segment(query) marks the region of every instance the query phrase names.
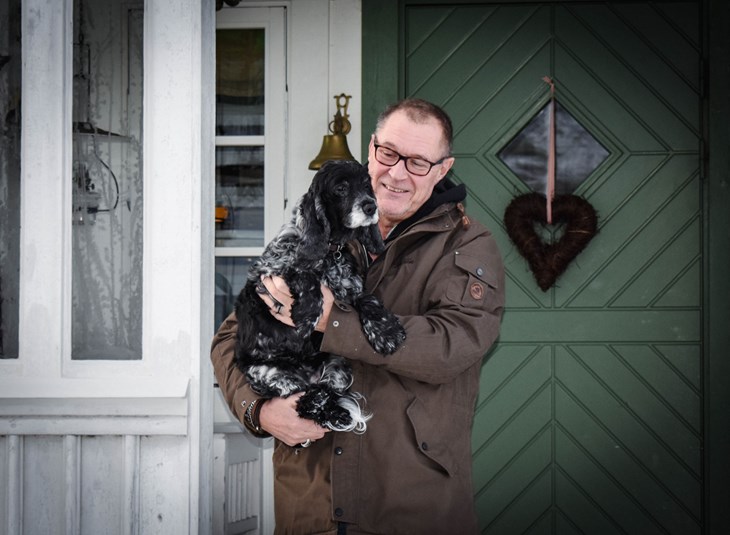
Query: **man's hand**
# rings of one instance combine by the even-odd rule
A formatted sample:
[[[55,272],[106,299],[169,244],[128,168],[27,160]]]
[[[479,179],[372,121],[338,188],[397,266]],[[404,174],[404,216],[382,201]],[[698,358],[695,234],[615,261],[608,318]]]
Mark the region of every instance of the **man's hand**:
[[[324,437],[325,433],[331,431],[322,427],[311,420],[300,418],[296,410],[296,402],[304,393],[299,393],[286,398],[273,398],[266,401],[261,408],[259,416],[259,422],[262,429],[279,440],[290,446],[294,447],[309,441],[313,442]]]
[[[291,317],[291,307],[294,300],[286,283],[283,278],[276,276],[263,277],[260,282],[263,290],[259,292],[259,297],[266,303],[269,308],[270,312],[276,319],[285,324],[294,327],[294,324]],[[322,314],[314,329],[323,333],[326,327],[331,309],[334,302],[334,297],[330,289],[324,285],[320,286],[323,297],[323,306]]]

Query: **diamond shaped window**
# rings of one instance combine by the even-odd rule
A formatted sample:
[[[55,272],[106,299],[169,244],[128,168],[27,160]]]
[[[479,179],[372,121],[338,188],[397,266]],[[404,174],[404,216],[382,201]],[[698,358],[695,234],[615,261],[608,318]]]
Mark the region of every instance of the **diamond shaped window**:
[[[556,123],[556,165],[555,194],[570,194],[595,171],[609,155],[608,150],[595,139],[568,111],[556,101],[555,117]],[[550,113],[550,101],[537,114],[497,155],[532,191],[545,194],[548,172]]]

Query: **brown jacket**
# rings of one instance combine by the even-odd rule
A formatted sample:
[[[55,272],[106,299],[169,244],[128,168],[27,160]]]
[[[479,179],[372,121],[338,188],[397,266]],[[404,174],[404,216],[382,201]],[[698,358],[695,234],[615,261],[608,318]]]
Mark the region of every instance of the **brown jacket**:
[[[483,357],[498,335],[504,299],[504,274],[500,255],[492,235],[476,221],[466,225],[454,203],[441,206],[389,243],[386,250],[368,270],[365,286],[402,320],[408,339],[396,353],[386,357],[376,354],[363,336],[356,313],[345,305],[334,306],[320,349],[351,358],[355,380],[352,389],[363,394],[373,415],[364,434],[330,433],[309,448],[297,451],[279,442],[274,452],[276,533],[304,534],[333,532],[337,522],[348,522],[347,534],[465,534],[477,532],[471,473],[471,429]],[[212,358],[217,379],[234,413],[242,420],[241,402],[255,398],[231,360],[236,321],[230,316],[213,340]]]

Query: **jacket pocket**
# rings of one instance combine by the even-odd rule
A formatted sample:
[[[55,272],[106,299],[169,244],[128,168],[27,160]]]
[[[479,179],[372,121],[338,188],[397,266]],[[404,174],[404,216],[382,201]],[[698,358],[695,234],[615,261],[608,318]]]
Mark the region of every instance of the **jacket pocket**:
[[[496,274],[488,270],[487,263],[480,258],[457,252],[454,255],[455,266],[465,275],[462,277],[454,278],[453,282],[448,286],[447,294],[450,299],[468,306],[478,306],[484,302],[490,292],[498,287]]]
[[[449,476],[455,476],[458,472],[458,464],[455,452],[456,448],[454,442],[462,439],[451,432],[454,427],[454,422],[462,420],[459,415],[453,414],[441,407],[439,413],[430,412],[419,399],[415,398],[408,408],[407,413],[415,434],[416,446],[418,452],[434,462],[444,472]]]

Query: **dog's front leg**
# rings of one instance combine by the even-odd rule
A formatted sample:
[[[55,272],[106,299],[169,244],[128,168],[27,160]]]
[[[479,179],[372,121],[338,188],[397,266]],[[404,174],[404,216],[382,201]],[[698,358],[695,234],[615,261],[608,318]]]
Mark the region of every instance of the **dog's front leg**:
[[[260,395],[267,398],[278,397],[287,397],[295,393],[305,390],[308,385],[308,380],[304,373],[271,364],[259,364],[249,366],[245,372],[251,388]]]
[[[314,273],[291,269],[284,272],[283,277],[287,284],[294,299],[291,309],[291,317],[297,332],[303,338],[308,338],[312,333],[322,313],[323,298],[320,286],[320,278]]]
[[[363,330],[371,346],[379,353],[386,355],[394,353],[405,340],[406,336],[405,331],[397,317],[385,308],[376,297],[370,294],[362,294],[356,299],[355,306],[359,313]]]

